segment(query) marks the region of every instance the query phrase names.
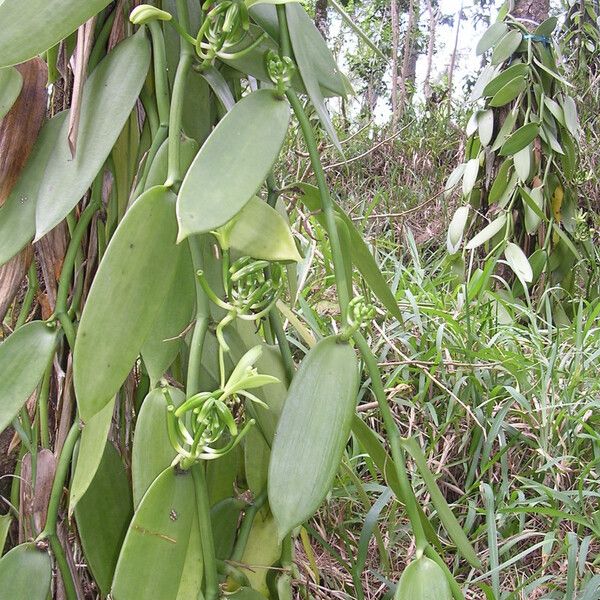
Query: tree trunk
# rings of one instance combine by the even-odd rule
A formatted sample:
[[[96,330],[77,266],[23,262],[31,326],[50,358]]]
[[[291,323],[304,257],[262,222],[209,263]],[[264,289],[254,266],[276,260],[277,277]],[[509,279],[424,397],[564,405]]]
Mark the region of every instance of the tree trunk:
[[[549,10],[549,0],[515,0],[515,5],[511,13],[513,17],[525,20],[524,25],[530,29],[534,29],[536,25],[548,18]]]
[[[324,39],[328,39],[329,28],[327,8],[328,4],[327,0],[316,0],[314,22],[316,27],[322,35]]]
[[[435,48],[435,36],[438,16],[433,6],[432,0],[427,0],[427,5],[429,17],[429,24],[428,41],[427,56],[426,71],[424,79],[424,94],[426,103],[428,102],[432,94],[431,83],[431,73],[433,56]]]
[[[391,89],[392,111],[392,127],[395,127],[398,119],[398,56],[399,34],[398,0],[391,0],[391,16],[392,38],[392,46],[391,51],[392,59],[391,72]]]
[[[402,115],[408,96],[408,91],[409,75],[411,63],[411,57],[414,51],[413,34],[415,23],[415,13],[414,0],[410,0],[409,2],[407,26],[404,38],[402,67],[399,84],[400,90],[398,101],[398,116]],[[414,67],[416,72],[416,54],[414,60]]]

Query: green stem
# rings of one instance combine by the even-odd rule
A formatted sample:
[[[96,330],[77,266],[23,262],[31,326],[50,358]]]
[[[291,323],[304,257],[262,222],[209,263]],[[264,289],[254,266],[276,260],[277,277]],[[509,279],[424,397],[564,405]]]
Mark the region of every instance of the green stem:
[[[78,423],[73,423],[64,444],[60,456],[51,492],[45,527],[36,540],[47,539],[50,544],[62,577],[66,592],[67,600],[77,600],[77,595],[71,572],[68,565],[64,551],[57,536],[58,513],[65,483],[69,469],[75,444],[79,438],[80,430]]]
[[[155,91],[155,95],[157,103],[160,125],[168,126],[170,110],[169,84],[167,74],[167,62],[164,38],[160,24],[156,21],[150,21],[148,25],[152,39],[154,68]]]
[[[197,514],[199,526],[204,564],[205,594],[205,600],[217,600],[219,593],[218,579],[213,536],[205,472],[205,465],[201,462],[193,465],[191,469],[196,495]]]
[[[38,289],[39,283],[38,283],[35,260],[33,259],[29,268],[27,277],[28,279],[28,286],[15,327],[15,330],[22,326],[26,321]]]
[[[88,61],[88,73],[90,73],[100,61],[105,53],[107,44],[118,9],[114,9],[110,14],[103,24],[101,29],[97,36]]]
[[[343,254],[335,221],[335,209],[329,193],[324,171],[321,164],[315,136],[309,120],[298,97],[293,89],[289,88],[285,93],[298,120],[307,148],[320,195],[322,208],[331,247],[335,278],[341,312],[342,322],[345,323],[350,297]],[[291,57],[291,48],[285,9],[285,5],[276,5],[280,34],[280,41],[281,53],[283,57]]]
[[[38,400],[40,436],[41,444],[42,448],[50,448],[49,435],[48,405],[50,386],[50,381],[52,370],[52,359],[44,374]]]
[[[210,309],[207,297],[199,281],[198,277],[195,278],[196,301],[196,320],[190,344],[190,351],[188,363],[186,392],[188,398],[199,392],[201,388],[200,381],[200,368],[202,360],[203,347],[208,327],[210,314]],[[188,241],[189,247],[191,252],[194,271],[203,270],[204,263],[204,259],[200,242],[199,236],[189,236]]]
[[[265,504],[267,497],[267,493],[266,489],[259,494],[251,505],[247,508],[238,536],[231,558],[232,561],[238,562],[242,559],[254,521],[257,513]]]

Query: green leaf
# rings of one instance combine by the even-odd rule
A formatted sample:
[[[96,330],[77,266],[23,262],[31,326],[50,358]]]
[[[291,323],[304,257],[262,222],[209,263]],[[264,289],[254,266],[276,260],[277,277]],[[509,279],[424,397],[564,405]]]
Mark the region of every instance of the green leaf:
[[[256,259],[262,259],[272,261],[290,261],[297,262],[301,260],[289,226],[283,217],[273,208],[259,198],[254,196],[231,221],[217,231],[221,247],[225,249],[231,248],[243,255],[250,256]]]
[[[527,182],[530,176],[532,160],[532,149],[530,144],[514,154],[513,160],[516,172],[520,181],[523,182]]]
[[[167,178],[168,170],[168,140],[165,140],[158,150],[150,167],[145,185],[144,191],[156,186],[164,184]],[[180,168],[182,173],[186,173],[198,152],[199,146],[195,140],[182,133],[180,135]]]
[[[421,449],[416,441],[412,438],[407,438],[402,440],[402,444],[406,451],[411,455],[428,490],[439,517],[448,534],[453,541],[460,552],[469,563],[476,568],[480,568],[481,564],[474,549],[468,539],[464,531],[451,510],[437,484],[433,475],[427,465],[427,461]]]
[[[526,283],[531,283],[533,279],[533,272],[526,255],[520,247],[512,242],[508,242],[504,251],[506,260],[510,267],[519,278]]]
[[[394,600],[452,600],[452,595],[451,590],[445,574],[441,567],[434,561],[424,556],[422,556],[408,565],[403,572],[399,582],[394,596]]]
[[[268,492],[271,509],[277,521],[280,540],[295,527],[311,517],[324,499],[332,484],[349,434],[356,405],[359,379],[358,361],[353,347],[335,337],[329,337],[322,340],[307,354],[293,380],[280,418],[272,448],[269,472]]]
[[[492,55],[491,62],[492,65],[497,65],[503,62],[512,56],[519,46],[523,38],[522,34],[519,31],[511,30],[503,36],[494,48]]]
[[[109,593],[120,550],[130,521],[133,515],[132,499],[128,476],[121,457],[111,442],[106,442],[101,461],[87,490],[75,508],[75,517],[87,564],[103,596]]]
[[[264,600],[265,596],[254,590],[250,588],[246,587],[242,587],[233,594],[227,597],[233,600]]]
[[[270,448],[265,439],[261,431],[257,428],[253,427],[246,436],[244,448],[244,460],[246,480],[250,490],[256,495],[266,488],[267,484],[270,455]]]
[[[505,105],[517,98],[527,87],[527,80],[523,76],[519,77],[516,77],[510,81],[495,94],[489,102],[489,106],[496,107],[500,107]]]
[[[480,140],[482,146],[487,146],[490,142],[492,138],[494,127],[494,114],[492,110],[486,110],[479,113],[477,118],[478,132]]]
[[[115,406],[115,398],[99,412],[92,417],[83,427],[77,453],[77,457],[73,479],[70,489],[69,506],[69,515],[71,515],[78,502],[86,492],[95,476],[103,456]]]
[[[0,5],[0,21],[3,25],[0,35],[0,67],[8,66],[24,62],[44,52],[68,36],[89,19],[110,4],[110,0],[56,0],[28,0],[24,3],[20,0],[5,0]]]
[[[497,44],[503,36],[507,33],[508,29],[507,25],[505,23],[496,21],[484,33],[477,44],[476,49],[476,54],[479,56]]]
[[[514,107],[506,116],[502,124],[499,132],[491,148],[493,152],[497,151],[501,147],[512,132],[517,120],[518,112],[518,107]]]
[[[488,64],[482,71],[478,78],[473,87],[469,98],[471,102],[477,101],[483,94],[485,88],[496,76],[498,71],[498,67]]]
[[[25,543],[15,547],[0,559],[0,597],[9,600],[25,599],[30,600],[46,600],[50,592],[50,587],[52,576],[52,567],[50,557],[46,550],[38,550],[34,543]]]
[[[237,529],[242,509],[245,507],[245,503],[236,498],[225,498],[211,508],[211,519],[215,549],[215,555],[218,560],[226,560],[230,559],[234,546],[237,533]],[[251,432],[256,430],[252,427]]]
[[[361,234],[356,228],[352,221],[336,203],[335,208],[342,218],[347,226],[351,241],[352,262],[359,271],[371,290],[388,310],[399,322],[403,322],[403,318],[396,300],[380,270],[370,250],[366,244]],[[303,192],[302,201],[313,213],[319,212],[316,217],[322,225],[324,220],[321,210],[321,201],[318,188],[309,184],[299,183],[292,186],[298,188]]]
[[[565,126],[565,119],[563,110],[561,106],[554,100],[548,97],[544,97],[544,104],[559,123]]]
[[[84,86],[76,155],[72,157],[68,141],[69,122],[65,123],[53,152],[48,161],[37,199],[36,214],[36,240],[40,238],[65,218],[85,193],[104,164],[130,115],[146,77],[150,61],[150,45],[143,28],[133,36],[120,43],[91,73]]]
[[[503,212],[493,221],[485,227],[466,244],[465,248],[468,250],[472,250],[478,247],[488,241],[498,233],[505,227],[507,218],[506,213]]]
[[[278,155],[287,131],[290,114],[289,104],[284,100],[278,99],[272,90],[264,89],[248,95],[235,105],[220,122],[206,141],[192,164],[182,184],[177,203],[177,213],[179,225],[179,241],[194,233],[208,232],[222,226],[237,214],[255,194],[266,177]]]
[[[469,206],[460,206],[456,211],[449,225],[447,237],[447,249],[449,254],[455,254],[459,250],[462,243],[465,228],[469,214]]]
[[[314,24],[300,4],[287,4],[285,7],[291,44],[298,68],[307,93],[323,127],[330,139],[341,154],[344,154],[326,105],[312,61],[314,57],[315,47],[309,47],[316,31]],[[320,49],[330,57],[330,52],[317,31],[318,36],[321,40]]]
[[[0,68],[0,121],[7,114],[19,96],[22,88],[23,82],[22,76],[18,70],[12,67]]]
[[[54,354],[58,332],[56,328],[41,321],[33,321],[19,328],[0,344],[0,431],[4,430],[17,415],[21,408],[36,388]]]
[[[271,4],[269,5],[285,4],[289,2],[297,2],[300,0],[243,0],[248,8],[260,4]]]
[[[461,163],[452,171],[447,180],[445,186],[445,197],[449,196],[449,192],[460,182],[464,174],[466,167],[466,163]]]
[[[536,138],[539,132],[539,126],[535,123],[529,123],[522,126],[509,136],[500,149],[499,155],[506,156],[513,155],[527,146]]]
[[[512,159],[506,159],[499,168],[489,193],[488,200],[489,206],[497,203],[503,195],[508,185],[510,177],[510,170],[513,163]]]
[[[557,17],[553,16],[543,21],[534,31],[535,35],[546,36],[550,36],[555,29],[558,22]]]
[[[482,96],[494,96],[510,82],[515,79],[528,77],[529,69],[528,64],[522,63],[517,63],[502,71],[487,84],[483,90]]]
[[[526,232],[531,235],[536,232],[541,221],[547,221],[547,220],[544,210],[544,203],[543,186],[533,188],[529,191],[523,188],[519,188],[520,195],[524,203],[525,223]]]
[[[166,187],[155,187],[142,195],[125,215],[114,235],[100,264],[83,311],[74,348],[74,384],[81,418],[85,421],[101,410],[116,393],[132,367],[160,309],[173,277],[181,249],[176,246],[175,196]]]
[[[562,101],[562,106],[565,120],[565,124],[570,134],[577,140],[579,137],[579,123],[577,114],[577,110],[575,102],[571,96],[565,95]]]
[[[43,180],[46,165],[58,142],[59,136],[68,117],[70,111],[63,111],[48,121],[41,130],[30,157],[17,182],[12,189],[4,205],[0,206],[0,265],[4,264],[19,252],[35,236],[35,214],[38,191]]]
[[[0,516],[0,556],[2,556],[8,534],[13,520],[11,513],[7,513]]]
[[[184,334],[193,319],[196,302],[195,275],[188,245],[182,244],[178,253],[177,263],[174,267],[174,276],[170,284],[148,335],[145,339],[141,348],[141,354],[152,383],[157,383],[174,361],[184,341]]]
[[[198,544],[194,537],[197,530],[195,492],[191,472],[180,472],[169,466],[153,483],[143,498],[128,529],[116,567],[111,595],[114,600],[146,600],[151,597],[163,600],[177,600],[180,587],[188,585],[186,579],[190,574],[186,566],[188,554],[197,555],[191,543]],[[199,555],[195,570],[201,573],[202,563]],[[195,589],[196,596],[188,594],[188,598],[197,597],[199,589]]]
[[[169,439],[167,427],[167,402],[162,388],[157,388],[150,391],[144,400],[137,420],[133,439],[132,460],[132,470],[133,505],[137,509],[145,493],[158,476],[171,464],[176,455]],[[179,406],[185,399],[185,393],[173,387],[166,387],[175,406]]]
[[[468,196],[472,191],[476,183],[480,167],[480,157],[479,156],[469,160],[466,164],[466,167],[463,176],[462,188],[462,192],[464,196]]]

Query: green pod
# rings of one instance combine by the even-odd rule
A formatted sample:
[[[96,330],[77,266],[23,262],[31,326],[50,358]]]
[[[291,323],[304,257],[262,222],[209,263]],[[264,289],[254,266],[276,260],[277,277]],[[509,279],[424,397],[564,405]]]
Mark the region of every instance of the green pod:
[[[424,556],[407,565],[399,581],[393,600],[452,600],[452,595],[451,590],[445,574],[441,567],[432,560]]]
[[[77,458],[72,482],[70,487],[69,506],[69,514],[71,514],[78,502],[86,492],[95,476],[103,457],[114,410],[115,400],[114,398],[103,409],[88,420],[83,427],[77,451]]]
[[[17,415],[19,411],[36,388],[42,377],[54,353],[57,339],[57,328],[40,321],[34,321],[19,328],[0,345],[0,432],[5,429]]]
[[[271,509],[277,521],[280,539],[314,514],[330,489],[339,465],[350,431],[356,405],[359,382],[359,372],[357,356],[352,346],[332,335],[320,341],[306,356],[292,382],[279,422],[272,447],[269,471],[268,492]]]
[[[87,564],[103,596],[109,593],[119,553],[130,521],[133,515],[133,508],[131,490],[127,473],[121,457],[111,442],[106,442],[101,461],[87,490],[75,507],[75,517]]]
[[[148,71],[151,52],[149,43],[143,27],[136,34],[120,43],[93,71],[86,82],[82,98],[79,130],[75,157],[72,156],[68,138],[69,122],[65,123],[57,144],[47,164],[46,169],[39,191],[36,208],[36,240],[40,238],[66,217],[85,193],[103,166],[125,125],[134,107]]]
[[[0,68],[0,120],[7,114],[19,96],[23,85],[23,80],[22,76],[18,70],[12,67]]]
[[[269,172],[279,153],[287,131],[291,111],[287,101],[277,98],[273,90],[263,89],[246,96],[231,109],[219,123],[202,147],[183,180],[177,203],[177,213],[179,225],[179,241],[192,234],[208,232],[222,226],[237,214],[256,193]]]
[[[101,410],[117,392],[129,373],[151,329],[173,277],[181,248],[175,246],[176,224],[174,211],[175,195],[165,187],[155,187],[144,194],[125,215],[113,237],[100,264],[83,311],[74,349],[74,384],[81,418],[85,421]]]
[[[46,600],[50,592],[50,586],[52,575],[52,567],[50,557],[47,551],[38,549],[33,543],[26,543],[17,546],[0,559],[0,598],[14,600],[26,599],[31,600]]]
[[[57,144],[70,111],[63,111],[51,119],[43,126],[27,163],[5,202],[0,208],[0,265],[4,264],[19,252],[35,236],[35,219],[36,201],[39,189],[44,177],[46,165]]]
[[[191,472],[178,472],[174,467],[168,467],[153,483],[143,498],[131,522],[117,564],[111,594],[113,600],[146,600],[151,597],[163,600],[174,600],[198,597],[202,565],[197,523],[195,493]]]
[[[156,388],[149,392],[143,402],[137,419],[134,433],[132,455],[132,482],[134,507],[137,509],[145,493],[158,476],[171,464],[176,455],[175,451],[169,439],[167,427],[167,402],[163,388]],[[185,399],[183,392],[173,387],[166,388],[174,405],[179,406]]]
[[[0,35],[0,67],[19,64],[40,54],[52,47],[68,36],[89,19],[109,5],[111,0],[57,0],[28,0],[24,2],[17,0],[5,0],[0,6],[0,21],[3,25]]]

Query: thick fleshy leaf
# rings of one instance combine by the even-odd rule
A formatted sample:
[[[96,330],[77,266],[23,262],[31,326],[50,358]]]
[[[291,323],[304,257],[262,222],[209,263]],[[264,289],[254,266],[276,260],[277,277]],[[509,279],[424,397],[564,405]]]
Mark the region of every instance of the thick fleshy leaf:
[[[77,504],[75,514],[79,536],[81,540],[87,564],[104,597],[109,593],[119,553],[130,521],[133,515],[132,497],[128,476],[121,457],[111,442],[106,442],[101,461],[86,492]]]
[[[250,588],[246,587],[242,587],[233,594],[228,597],[232,600],[264,600],[265,596],[254,590]]]
[[[493,111],[488,109],[488,110],[483,111],[479,114],[477,119],[478,133],[482,146],[487,146],[490,142],[492,138],[494,127],[494,115]]]
[[[490,223],[469,241],[466,245],[466,250],[473,250],[489,240],[498,233],[505,227],[507,218],[506,213],[501,213],[495,220]]]
[[[480,157],[475,158],[471,159],[466,163],[466,167],[463,175],[462,190],[464,196],[468,196],[472,191],[475,185],[479,171],[480,167]]]
[[[250,256],[256,259],[262,259],[272,261],[292,261],[297,262],[301,260],[288,224],[278,211],[273,208],[259,198],[254,196],[230,222],[218,230],[220,245],[225,249],[231,248],[243,255]]]
[[[4,264],[19,252],[35,236],[35,214],[38,192],[43,179],[46,165],[51,155],[58,143],[59,135],[68,119],[69,111],[64,111],[51,119],[43,126],[29,159],[18,180],[4,204],[0,208],[0,265]]]
[[[506,159],[501,165],[497,173],[489,193],[488,200],[490,205],[497,203],[504,193],[507,188],[509,182],[511,171],[511,167],[514,165],[512,159]]]
[[[487,83],[483,90],[482,96],[494,96],[507,84],[515,78],[525,77],[529,71],[528,65],[524,63],[517,63],[502,71]]]
[[[497,135],[495,140],[490,149],[495,152],[497,150],[502,146],[512,132],[516,123],[517,118],[518,114],[518,107],[514,107],[506,116]]]
[[[340,153],[342,153],[342,148],[332,122],[312,61],[315,49],[310,46],[315,31],[323,44],[323,51],[330,57],[330,52],[317,31],[313,22],[308,17],[304,8],[299,4],[288,4],[285,6],[290,39],[295,59],[307,93],[323,127],[329,137]]]
[[[269,598],[269,593],[266,580],[269,569],[280,558],[281,550],[281,545],[277,537],[277,525],[267,506],[262,508],[255,516],[245,549],[240,563],[250,566],[241,569],[248,578],[253,589]]]
[[[269,502],[277,522],[280,539],[292,529],[312,516],[324,499],[332,484],[349,434],[356,405],[359,379],[358,363],[355,351],[351,346],[335,337],[328,337],[319,342],[304,359],[292,382],[279,422],[272,447],[268,486]]]
[[[20,0],[5,0],[0,5],[0,21],[3,25],[0,35],[0,67],[18,64],[36,56],[52,47],[73,32],[82,24],[110,4],[110,0],[56,0],[28,0],[24,3]]]
[[[347,227],[351,241],[352,263],[358,269],[372,291],[387,309],[401,323],[403,319],[397,301],[389,287],[371,251],[366,244],[361,234],[356,228],[353,222],[338,205],[335,205],[336,210],[340,215]],[[324,218],[321,209],[321,201],[318,188],[307,183],[298,183],[291,187],[298,187],[303,193],[301,200],[316,216],[320,223],[324,224]]]
[[[519,278],[526,283],[532,282],[533,278],[533,274],[531,266],[523,250],[517,245],[511,242],[508,242],[504,252],[507,263]]]
[[[506,24],[502,22],[495,22],[486,30],[480,39],[476,47],[476,54],[478,55],[482,54],[491,48],[505,35],[508,30],[508,28]]]
[[[563,109],[566,126],[569,132],[575,139],[579,139],[579,123],[576,106],[575,102],[571,96],[565,95],[563,99],[562,107]]]
[[[211,520],[215,549],[216,558],[220,560],[226,560],[230,558],[234,547],[239,519],[241,512],[245,505],[245,503],[236,498],[225,498],[211,508]]]
[[[40,550],[32,543],[26,543],[17,546],[0,559],[0,597],[8,599],[46,600],[50,592],[50,585],[52,577],[52,567],[50,557],[46,550]]]
[[[542,220],[547,220],[545,215],[544,208],[545,210],[544,200],[543,185],[529,190],[522,188],[519,189],[520,194],[524,204],[525,220],[525,225],[527,233],[531,235],[536,232]]]
[[[36,238],[40,238],[65,218],[85,193],[102,167],[130,115],[146,77],[150,61],[150,45],[145,32],[142,28],[133,36],[120,43],[94,70],[86,81],[83,94],[76,155],[72,157],[68,141],[68,122],[64,125],[57,144],[47,164],[45,173],[40,186],[36,209]]]
[[[527,87],[527,80],[523,77],[515,77],[499,90],[492,98],[489,102],[489,106],[496,107],[500,107],[505,105],[517,98]]]
[[[394,596],[394,600],[452,600],[452,595],[451,590],[445,574],[441,567],[432,560],[423,556],[408,565],[402,574]]]
[[[150,167],[144,190],[145,191],[155,186],[164,184],[167,178],[168,168],[168,140],[166,140],[159,149]],[[180,139],[180,168],[182,173],[186,173],[199,150],[199,146],[195,139],[190,138],[182,133]]]
[[[196,296],[194,270],[187,244],[181,244],[174,276],[148,335],[145,340],[141,349],[141,354],[152,383],[157,382],[172,364],[184,341],[185,333],[192,321],[196,302]]]
[[[156,187],[144,193],[126,214],[113,236],[97,272],[82,314],[74,351],[74,383],[81,418],[85,421],[101,410],[116,393],[130,371],[151,328],[174,275],[180,249],[176,245],[175,195],[165,187]]]
[[[114,410],[115,400],[113,398],[103,409],[88,420],[83,427],[77,453],[77,459],[72,483],[70,488],[69,507],[69,513],[71,514],[78,502],[86,492],[95,476],[103,456]]]
[[[276,96],[273,90],[265,89],[250,94],[237,103],[219,123],[200,150],[183,181],[177,203],[177,213],[179,225],[179,241],[191,234],[207,232],[222,226],[237,214],[255,194],[266,177],[278,155],[287,131],[290,114],[289,104]]]
[[[526,182],[529,178],[531,170],[532,158],[532,150],[529,145],[514,154],[513,158],[515,169],[519,179],[522,182]]]
[[[534,123],[529,123],[522,126],[509,136],[500,149],[499,155],[504,156],[512,155],[526,147],[537,137],[539,130],[538,124]]]
[[[19,328],[4,341],[0,345],[0,431],[4,430],[12,421],[39,383],[54,353],[58,332],[56,328],[41,321],[34,321]]]
[[[5,68],[0,68],[0,120],[7,114],[18,97],[21,91],[23,83],[23,79],[18,70],[12,67]]]
[[[167,425],[167,403],[163,389],[157,388],[150,391],[144,400],[136,422],[133,441],[132,458],[132,482],[134,507],[137,509],[145,493],[154,481],[172,462],[177,454],[169,440]],[[174,404],[178,406],[184,401],[185,395],[179,389],[168,386],[167,390]]]
[[[151,597],[163,600],[178,600],[180,587],[185,584],[184,575],[191,573],[186,564],[193,535],[192,529],[197,530],[195,493],[191,472],[178,472],[174,467],[168,467],[153,483],[143,498],[130,524],[116,567],[111,595],[114,600],[146,600]],[[195,571],[202,568],[200,559]]]
[[[463,239],[464,231],[469,215],[469,206],[460,206],[456,211],[449,225],[447,237],[447,249],[449,254],[455,254],[459,249]]]
[[[501,63],[508,59],[518,48],[524,36],[519,31],[511,30],[501,38],[494,48],[491,60],[491,64],[496,65]]]

